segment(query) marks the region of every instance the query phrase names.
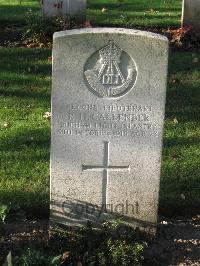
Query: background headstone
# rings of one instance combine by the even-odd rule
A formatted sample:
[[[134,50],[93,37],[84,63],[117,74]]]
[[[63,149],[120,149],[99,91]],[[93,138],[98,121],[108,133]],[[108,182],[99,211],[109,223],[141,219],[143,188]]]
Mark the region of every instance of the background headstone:
[[[200,0],[183,0],[182,13],[182,26],[186,26],[189,25],[193,26],[194,29],[199,30],[200,30]]]
[[[125,29],[99,28],[59,32],[54,34],[53,55],[52,127],[51,160],[51,220],[60,223],[71,225],[85,225],[88,221],[92,221],[95,227],[100,222],[122,216],[125,223],[150,229],[155,227],[157,219],[162,141],[165,101],[168,54],[168,42],[165,37],[151,33]]]
[[[42,11],[45,16],[48,17],[63,16],[61,17],[70,16],[70,17],[77,16],[83,20],[85,19],[86,11],[86,0],[42,0],[41,3],[42,7]]]

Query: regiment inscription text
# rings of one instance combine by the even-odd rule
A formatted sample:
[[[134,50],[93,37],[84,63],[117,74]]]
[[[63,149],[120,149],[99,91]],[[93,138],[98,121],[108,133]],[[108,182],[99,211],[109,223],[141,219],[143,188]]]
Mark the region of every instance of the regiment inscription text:
[[[111,105],[102,105],[104,106],[85,104],[81,105],[75,104],[67,104],[67,112],[61,117],[59,117],[59,123],[58,134],[61,136],[70,135],[74,135],[81,136],[79,135],[94,136],[103,136],[126,137],[131,137],[129,136],[138,137],[156,137],[159,133],[159,129],[157,125],[153,121],[153,115],[155,112],[151,106],[144,105],[119,105],[115,104]]]

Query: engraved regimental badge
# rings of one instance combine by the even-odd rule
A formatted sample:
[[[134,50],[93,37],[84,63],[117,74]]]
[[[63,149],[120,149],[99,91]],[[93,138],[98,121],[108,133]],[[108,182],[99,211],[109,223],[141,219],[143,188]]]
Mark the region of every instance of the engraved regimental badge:
[[[109,44],[93,54],[87,61],[85,66],[84,73],[89,89],[95,94],[100,97],[109,98],[114,98],[122,96],[132,89],[135,84],[137,76],[137,68],[135,63],[133,59],[125,52],[122,49],[115,45],[112,39]]]

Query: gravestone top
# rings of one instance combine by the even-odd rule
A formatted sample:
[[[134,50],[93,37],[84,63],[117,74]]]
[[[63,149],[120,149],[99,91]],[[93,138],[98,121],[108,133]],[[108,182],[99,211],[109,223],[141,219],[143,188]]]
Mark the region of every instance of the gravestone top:
[[[65,17],[76,17],[80,19],[78,20],[84,20],[86,15],[86,4],[87,6],[86,0],[43,0],[41,1],[42,13],[47,17],[54,17],[58,16]]]
[[[200,1],[198,0],[183,0],[182,5],[182,26],[191,26],[196,30],[200,31]]]
[[[82,226],[91,221],[95,227],[104,220],[112,220],[119,216],[123,219],[124,223],[142,228],[155,228],[157,219],[157,210],[159,190],[160,168],[165,101],[168,52],[168,42],[167,38],[156,34],[134,30],[115,28],[91,28],[54,33],[53,55],[52,125],[51,156],[51,220],[59,223]]]
[[[111,33],[120,34],[131,35],[138,36],[142,36],[155,39],[162,40],[168,43],[168,38],[162,35],[150,32],[137,30],[132,29],[118,28],[108,28],[104,27],[106,28],[90,28],[74,29],[65,31],[55,32],[53,36],[54,38],[55,39],[61,37],[63,37],[73,35],[88,34],[86,33],[92,34],[90,33],[98,34],[102,34],[100,33],[107,34],[113,34]]]

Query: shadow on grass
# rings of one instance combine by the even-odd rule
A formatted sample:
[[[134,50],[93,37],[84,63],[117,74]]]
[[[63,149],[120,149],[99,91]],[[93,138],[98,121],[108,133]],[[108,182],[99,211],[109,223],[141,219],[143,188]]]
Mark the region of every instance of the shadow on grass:
[[[49,219],[49,205],[50,203],[49,194],[44,191],[40,190],[34,192],[28,191],[24,189],[18,190],[17,189],[9,191],[10,190],[0,189],[0,203],[3,204],[10,206],[10,211],[9,215],[10,219],[12,216],[12,222],[13,220],[22,219],[30,219],[40,218],[44,219],[45,218]]]
[[[190,85],[187,86],[183,85],[178,85],[175,87],[169,88],[167,92],[166,114],[165,117],[168,119],[172,119],[176,117],[179,121],[180,122],[184,123],[185,122],[197,122],[197,124],[200,120],[199,105],[200,93],[199,86],[197,83],[196,86],[190,84]]]
[[[1,26],[8,25],[6,26],[17,25],[21,26],[25,24],[25,17],[27,12],[31,9],[34,13],[38,13],[39,15],[40,11],[39,5],[38,7],[30,5],[24,5],[22,0],[22,5],[18,4],[14,5],[0,5],[0,14],[1,14],[0,18],[0,22]]]
[[[13,48],[11,49],[2,49],[0,52],[1,59],[0,66],[1,71],[0,78],[0,96],[12,99],[13,97],[20,99],[32,100],[34,99],[41,104],[43,104],[45,100],[46,104],[50,105],[51,81],[51,65],[48,61],[48,57],[52,54],[50,50],[40,49],[27,49]]]
[[[0,62],[0,68],[2,72],[11,72],[21,74],[19,73],[26,74],[34,74],[32,75],[40,74],[45,76],[47,75],[51,75],[51,65],[48,61],[48,57],[52,56],[51,55],[51,51],[48,49],[41,49],[21,48],[4,48],[0,50],[1,61]],[[31,73],[31,70],[33,70],[36,72]]]
[[[173,217],[182,216],[189,217],[194,215],[194,216],[199,214],[199,204],[200,204],[197,198],[191,197],[190,200],[192,202],[188,202],[188,198],[184,201],[180,199],[180,195],[184,193],[179,194],[177,193],[182,192],[179,188],[174,186],[173,181],[171,185],[171,186],[167,187],[166,184],[161,185],[161,190],[163,190],[163,193],[159,201],[159,209],[158,214],[165,217]],[[198,186],[196,187],[190,187],[192,188],[194,194],[195,190],[197,193],[200,188],[199,187],[199,182],[197,179],[195,183],[193,180],[193,186]],[[174,195],[173,199],[170,197],[165,197],[164,193],[168,193],[170,194],[174,193]]]
[[[50,130],[45,127],[38,129],[26,129],[22,127],[19,131],[10,134],[1,139],[0,147],[1,153],[0,163],[2,164],[1,172],[0,202],[11,206],[11,213],[18,215],[21,211],[25,212],[25,216],[42,218],[48,217],[49,211],[49,181],[50,143]]]
[[[160,201],[160,206],[159,210],[160,214],[167,216],[180,215],[190,215],[199,213],[200,195],[200,183],[199,185],[200,168],[198,163],[200,138],[198,134],[199,129],[200,113],[199,105],[200,93],[199,87],[200,85],[200,64],[194,63],[193,58],[198,57],[198,54],[193,54],[189,52],[175,52],[170,53],[169,68],[169,81],[167,93],[166,112],[165,135],[164,142],[162,172],[161,178]]]
[[[171,147],[175,147],[177,148],[185,146],[188,147],[197,146],[199,144],[200,140],[200,138],[198,137],[181,137],[179,138],[172,138],[164,139],[164,146],[169,148]]]
[[[169,52],[169,67],[168,72],[169,70],[169,76],[173,74],[183,73],[188,74],[192,73],[194,71],[200,71],[200,63],[199,59],[195,64],[193,60],[195,58],[196,58],[200,59],[200,54],[199,52],[195,52],[193,53],[185,51],[186,52],[175,52],[171,50]]]
[[[166,28],[166,23],[168,28],[170,27],[179,28],[181,23],[177,22],[179,16],[175,17],[174,15],[172,20],[169,16],[156,16],[154,17],[149,15],[147,16],[129,15],[123,18],[124,14],[122,13],[121,15],[116,13],[115,15],[107,14],[109,15],[105,16],[100,14],[91,15],[90,19],[92,20],[92,24],[96,27],[102,27],[100,26],[107,27],[118,27],[142,29],[143,30],[148,29],[148,30],[152,29],[152,30],[156,28],[157,30],[160,29]]]
[[[25,148],[26,149],[27,147],[36,149],[35,150],[36,152],[37,148],[44,148],[49,151],[50,145],[50,129],[47,127],[43,126],[43,127],[35,129],[29,129],[22,127],[16,132],[9,134],[9,139],[7,134],[4,138],[2,136],[0,145],[1,151],[22,151],[20,155],[21,156],[23,157],[23,150]],[[45,160],[49,159],[49,155],[48,157],[42,158]],[[28,159],[34,159],[35,155],[32,157]],[[36,157],[41,156],[38,153]]]
[[[200,92],[199,88],[200,84],[200,61],[194,64],[194,59],[200,59],[199,53],[183,52],[170,52],[169,63],[169,79],[167,92],[166,105],[166,118],[176,118],[182,122],[200,122],[200,108],[199,106]]]
[[[30,100],[33,99],[37,99],[37,103],[39,100],[39,102],[44,103],[44,101],[49,104],[51,96],[50,95],[50,91],[48,90],[39,91],[40,89],[36,87],[39,86],[44,85],[44,82],[34,82],[36,83],[32,89],[29,86],[28,90],[27,88],[22,89],[8,90],[8,91],[0,89],[0,96],[8,97],[13,98],[11,97],[16,97],[22,99],[26,99]],[[31,79],[29,82],[27,79],[25,83],[23,79],[23,86],[27,86],[31,83]],[[16,80],[16,84],[12,82],[12,84],[19,85],[17,81]],[[47,84],[49,84],[48,81]],[[29,90],[31,91],[28,91]]]

